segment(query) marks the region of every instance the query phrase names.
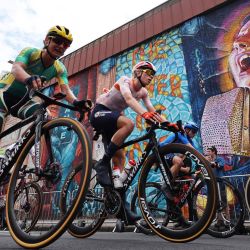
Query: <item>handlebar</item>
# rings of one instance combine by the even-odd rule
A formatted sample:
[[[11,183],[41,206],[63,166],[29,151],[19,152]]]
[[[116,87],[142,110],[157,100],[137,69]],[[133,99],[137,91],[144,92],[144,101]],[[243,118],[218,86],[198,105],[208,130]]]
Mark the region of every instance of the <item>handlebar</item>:
[[[173,123],[168,122],[170,121],[160,122],[152,122],[148,120],[147,119],[147,123],[151,125],[151,126],[147,128],[147,131],[152,130],[154,130],[159,129],[168,131],[176,133],[179,132],[184,133],[184,131],[182,126],[182,122],[183,121],[179,120],[175,123],[177,125],[178,129],[175,129],[177,128],[173,126]]]
[[[36,96],[42,99],[44,107],[48,107],[48,106],[53,104],[59,106],[75,111],[79,112],[80,116],[78,120],[81,121],[83,120],[85,111],[86,112],[90,112],[92,105],[92,104],[91,100],[86,100],[84,107],[77,107],[73,105],[66,104],[59,101],[57,100],[62,99],[67,96],[63,93],[59,93],[55,95],[54,94],[54,98],[52,98],[43,94],[42,91],[52,86],[54,86],[58,83],[54,83],[49,85],[48,85],[38,90],[33,89],[32,87],[27,85],[27,91],[23,98],[16,104],[15,105],[11,107],[10,112],[11,114],[15,114],[15,110],[19,110],[26,102],[30,100]],[[42,83],[46,81],[46,77],[40,76]]]

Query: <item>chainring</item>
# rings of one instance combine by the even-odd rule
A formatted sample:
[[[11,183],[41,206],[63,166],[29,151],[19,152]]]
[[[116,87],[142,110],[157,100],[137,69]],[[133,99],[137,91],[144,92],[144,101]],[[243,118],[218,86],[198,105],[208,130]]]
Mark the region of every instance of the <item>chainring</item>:
[[[105,210],[109,216],[110,215],[113,216],[113,215],[117,215],[121,208],[122,200],[120,195],[119,192],[116,191],[111,189],[109,192],[105,192],[104,202]]]

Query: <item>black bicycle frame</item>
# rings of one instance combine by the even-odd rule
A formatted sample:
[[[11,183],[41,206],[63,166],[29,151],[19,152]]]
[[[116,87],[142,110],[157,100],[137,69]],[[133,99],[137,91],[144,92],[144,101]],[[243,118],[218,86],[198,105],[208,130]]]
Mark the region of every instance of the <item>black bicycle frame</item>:
[[[15,163],[20,153],[26,144],[33,135],[35,131],[35,123],[32,127],[32,124],[24,133],[21,137],[14,145],[12,149],[10,154],[6,153],[5,154],[5,160],[0,166],[0,183],[5,177],[9,171]],[[31,117],[19,122],[0,134],[0,139],[10,134],[18,129],[23,127],[32,122],[35,121],[35,116],[31,116]]]
[[[81,121],[84,116],[84,112],[80,108],[56,101],[65,97],[64,93],[59,93],[54,97],[57,99],[53,99],[39,92],[56,84],[57,83],[53,83],[44,87],[38,91],[32,89],[28,89],[24,97],[15,105],[10,109],[10,113],[15,109],[17,110],[23,105],[30,99],[34,96],[40,97],[44,101],[40,105],[40,107],[35,114],[31,116],[26,119],[19,122],[8,129],[4,131],[0,134],[0,139],[19,129],[32,122],[33,122],[31,126],[27,129],[21,137],[15,144],[12,149],[10,154],[5,154],[5,160],[0,166],[0,183],[5,177],[9,171],[16,161],[21,151],[29,140],[35,132],[35,167],[36,171],[39,171],[40,161],[40,140],[43,123],[47,121],[46,118],[46,108],[52,104],[56,105],[76,111],[80,112],[80,118],[77,120]],[[46,143],[51,145],[50,142],[50,138],[46,136]],[[50,157],[52,157],[52,152],[50,152]]]
[[[134,144],[142,141],[149,140],[149,141],[144,150],[141,157],[139,159],[136,163],[136,164],[132,169],[126,180],[123,184],[124,185],[124,189],[126,192],[128,188],[131,184],[140,169],[149,155],[151,151],[154,153],[157,159],[156,163],[159,165],[156,167],[159,167],[163,176],[164,181],[169,185],[170,189],[172,189],[170,183],[170,179],[173,179],[172,174],[170,170],[170,166],[168,166],[167,162],[161,156],[159,152],[159,147],[158,143],[156,139],[155,127],[153,125],[146,134],[136,139],[126,142],[119,147],[119,149],[121,149]]]

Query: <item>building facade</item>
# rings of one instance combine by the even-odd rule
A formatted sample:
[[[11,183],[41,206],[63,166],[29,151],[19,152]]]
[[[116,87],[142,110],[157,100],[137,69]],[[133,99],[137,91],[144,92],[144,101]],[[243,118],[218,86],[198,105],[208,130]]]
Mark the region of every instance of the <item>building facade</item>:
[[[109,88],[123,75],[130,76],[133,65],[142,60],[152,61],[157,69],[157,74],[148,89],[152,102],[157,109],[161,109],[163,114],[169,121],[174,122],[181,119],[184,123],[190,120],[198,123],[201,129],[195,140],[196,146],[205,154],[208,147],[213,145],[217,147],[219,156],[223,156],[226,162],[225,175],[236,176],[233,180],[240,181],[243,188],[250,172],[250,135],[249,131],[250,115],[250,34],[250,2],[242,0],[233,1],[173,0],[165,3],[72,53],[61,59],[68,69],[70,86],[79,99],[88,98],[95,102],[96,98],[105,88]],[[136,122],[135,130],[129,138],[134,138],[142,134],[145,130],[145,122],[130,109],[127,109],[124,114]],[[141,154],[143,145],[135,145],[127,149],[127,157],[137,159]],[[161,132],[158,134],[159,140],[163,140],[169,134]],[[66,110],[61,109],[59,115],[68,115]],[[91,135],[91,129],[89,122],[85,121],[85,123]]]

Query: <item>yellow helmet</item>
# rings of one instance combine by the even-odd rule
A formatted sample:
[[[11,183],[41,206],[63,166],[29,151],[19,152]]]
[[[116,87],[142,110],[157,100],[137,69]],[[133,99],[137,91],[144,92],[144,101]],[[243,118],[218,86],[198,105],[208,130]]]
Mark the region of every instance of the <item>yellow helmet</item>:
[[[49,29],[48,34],[47,32],[47,36],[58,36],[62,37],[71,42],[73,41],[73,39],[72,35],[69,30],[69,29],[65,28],[67,27],[56,25]]]

